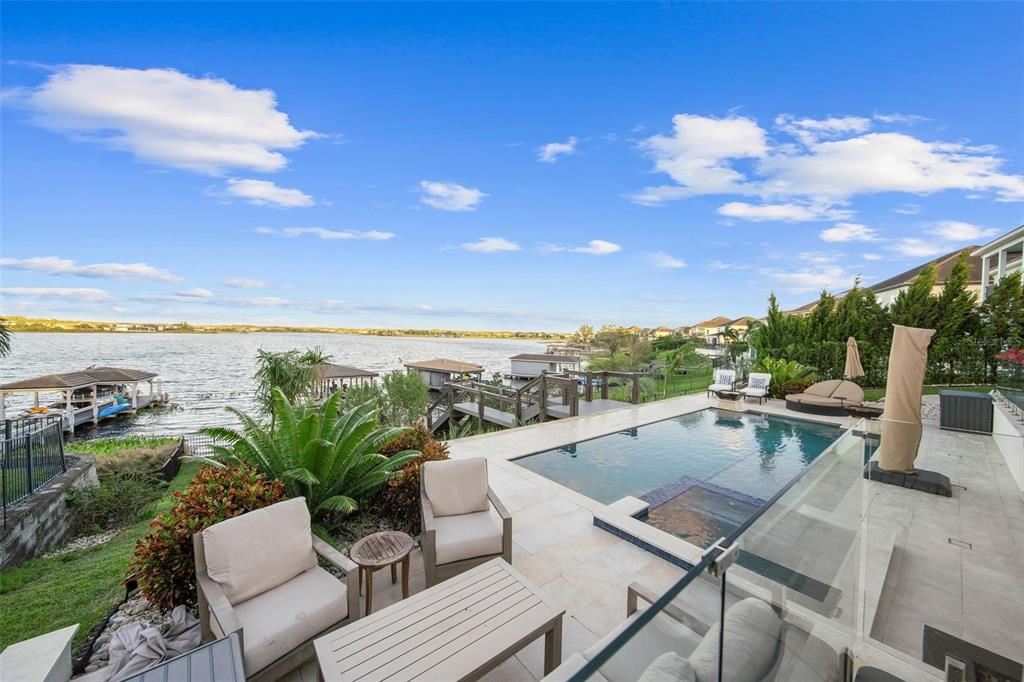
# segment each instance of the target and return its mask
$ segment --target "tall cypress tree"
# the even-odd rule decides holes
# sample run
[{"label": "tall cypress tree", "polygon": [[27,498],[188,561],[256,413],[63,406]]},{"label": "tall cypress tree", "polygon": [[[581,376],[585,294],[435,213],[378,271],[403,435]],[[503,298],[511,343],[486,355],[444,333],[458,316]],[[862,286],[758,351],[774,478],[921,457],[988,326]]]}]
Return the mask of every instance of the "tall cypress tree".
[{"label": "tall cypress tree", "polygon": [[936,318],[935,298],[931,295],[937,279],[937,271],[934,263],[929,263],[921,269],[908,288],[900,292],[890,308],[890,313],[893,323],[912,327],[927,328],[933,328]]}]

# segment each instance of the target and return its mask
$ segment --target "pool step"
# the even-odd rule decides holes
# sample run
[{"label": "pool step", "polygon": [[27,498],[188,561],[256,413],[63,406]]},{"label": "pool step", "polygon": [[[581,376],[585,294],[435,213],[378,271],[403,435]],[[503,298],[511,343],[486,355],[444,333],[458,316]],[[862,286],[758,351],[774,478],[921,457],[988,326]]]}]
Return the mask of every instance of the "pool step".
[{"label": "pool step", "polygon": [[609,510],[621,514],[635,518],[644,518],[651,507],[648,502],[632,496],[626,496],[608,505]]}]

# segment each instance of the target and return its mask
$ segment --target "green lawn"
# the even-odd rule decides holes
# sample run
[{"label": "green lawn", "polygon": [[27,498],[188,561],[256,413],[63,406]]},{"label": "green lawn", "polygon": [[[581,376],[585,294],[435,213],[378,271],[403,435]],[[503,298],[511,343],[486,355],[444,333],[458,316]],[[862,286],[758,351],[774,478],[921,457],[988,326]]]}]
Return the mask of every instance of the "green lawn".
[{"label": "green lawn", "polygon": [[[123,581],[137,540],[149,531],[147,519],[130,526],[114,539],[100,546],[78,551],[47,559],[35,559],[16,567],[0,572],[0,650],[9,644],[77,623],[81,625],[73,645],[78,648],[92,628],[124,597]],[[196,462],[184,462],[164,497],[153,504],[148,519],[170,508],[174,500],[171,493],[185,488],[200,467]]]},{"label": "green lawn", "polygon": [[179,439],[175,437],[159,437],[127,436],[127,437],[99,439],[80,441],[71,441],[65,447],[65,451],[93,455],[100,457],[125,455],[138,450],[153,450],[169,444],[176,443]]}]

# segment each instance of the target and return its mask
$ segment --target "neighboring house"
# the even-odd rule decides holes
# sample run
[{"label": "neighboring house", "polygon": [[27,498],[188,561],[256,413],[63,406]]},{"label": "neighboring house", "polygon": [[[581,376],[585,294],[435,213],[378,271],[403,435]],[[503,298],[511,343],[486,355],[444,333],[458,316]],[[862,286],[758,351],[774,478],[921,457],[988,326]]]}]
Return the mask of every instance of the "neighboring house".
[{"label": "neighboring house", "polygon": [[984,301],[989,291],[1006,276],[1021,271],[1024,263],[1024,224],[986,244],[977,248],[971,253],[972,258],[977,258],[981,261],[980,272],[980,301]]},{"label": "neighboring house", "polygon": [[635,325],[628,328],[627,331],[632,334],[637,335],[641,335],[644,330],[640,327]]},{"label": "neighboring house", "polygon": [[682,336],[688,336],[692,333],[692,328],[684,325],[685,326],[680,326],[674,329],[673,332],[674,334]]},{"label": "neighboring house", "polygon": [[694,326],[691,331],[692,334],[706,343],[713,345],[717,345],[721,343],[721,334],[725,327],[732,322],[731,318],[723,316],[719,316],[704,321]]},{"label": "neighboring house", "polygon": [[652,335],[654,339],[665,337],[673,334],[673,330],[666,326],[662,325],[652,331]]},{"label": "neighboring house", "polygon": [[729,322],[726,326],[728,328],[736,331],[739,340],[745,340],[752,324],[756,324],[758,320],[754,317],[750,316],[742,316]]},{"label": "neighboring house", "polygon": [[[971,272],[967,288],[977,295],[980,303],[982,278],[982,259],[977,255],[979,246],[968,246],[945,254],[868,287],[874,293],[879,304],[885,307],[890,306],[901,292],[906,290],[917,275],[929,264],[935,264],[937,272],[936,282],[933,288],[933,294],[939,295],[961,252],[971,250],[968,260]],[[817,300],[784,312],[787,314],[794,315],[808,315],[817,307]],[[835,296],[837,301],[844,297],[846,292]],[[1017,249],[1021,248],[1018,242]]]}]

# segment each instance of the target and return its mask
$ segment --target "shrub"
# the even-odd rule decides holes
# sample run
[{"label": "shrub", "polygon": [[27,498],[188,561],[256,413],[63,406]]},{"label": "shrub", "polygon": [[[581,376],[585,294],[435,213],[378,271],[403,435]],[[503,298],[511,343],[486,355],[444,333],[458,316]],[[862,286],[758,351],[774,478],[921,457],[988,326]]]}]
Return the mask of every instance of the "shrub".
[{"label": "shrub", "polygon": [[386,397],[379,415],[379,420],[382,425],[398,427],[412,425],[424,417],[429,400],[429,392],[419,374],[396,371],[383,376],[382,381],[383,387]]},{"label": "shrub", "polygon": [[759,360],[757,370],[771,374],[771,380],[769,389],[773,397],[779,397],[786,395],[780,391],[785,384],[796,382],[805,382],[804,387],[809,386],[814,380],[814,369],[792,360],[780,359],[767,357]]},{"label": "shrub", "polygon": [[420,533],[419,501],[420,489],[420,466],[422,462],[448,460],[448,444],[436,440],[426,426],[417,424],[389,442],[381,448],[381,454],[390,456],[411,450],[419,451],[419,456],[405,463],[398,475],[381,488],[379,495],[379,502],[385,515],[397,518],[409,526],[414,534]]},{"label": "shrub", "polygon": [[777,387],[772,386],[771,391],[772,397],[783,398],[788,395],[804,392],[813,382],[809,380],[792,380],[784,382]]},{"label": "shrub", "polygon": [[137,542],[132,566],[143,594],[150,601],[166,611],[180,604],[196,606],[196,587],[192,541],[193,534],[221,521],[261,508],[285,499],[284,484],[279,480],[270,480],[249,466],[239,465],[230,467],[202,467],[184,492],[174,494],[177,501],[169,511],[151,522],[151,532]]},{"label": "shrub", "polygon": [[102,478],[99,485],[76,489],[71,492],[68,498],[68,502],[71,531],[74,537],[92,534],[128,525],[143,518],[150,503],[162,495],[165,484],[147,477],[137,478],[129,476],[110,475]]},{"label": "shrub", "polygon": [[130,454],[147,454],[154,451],[169,455],[173,448],[168,448],[169,445],[176,445],[179,439],[175,437],[157,437],[129,436],[127,437],[98,439],[85,441],[73,441],[69,443],[66,449],[70,452],[82,453],[96,455],[98,459],[110,456],[120,456]]},{"label": "shrub", "polygon": [[323,535],[320,525],[333,515],[346,515],[358,509],[359,503],[397,475],[403,465],[420,453],[411,451],[394,454],[389,458],[379,453],[381,447],[406,430],[397,428],[378,428],[376,421],[377,411],[368,403],[340,413],[341,392],[336,392],[320,407],[306,405],[292,406],[281,391],[275,388],[274,426],[268,426],[233,408],[226,408],[241,419],[243,429],[209,428],[201,430],[227,446],[213,445],[214,457],[221,464],[248,464],[268,477],[282,479],[290,497],[305,497],[318,534]]}]

